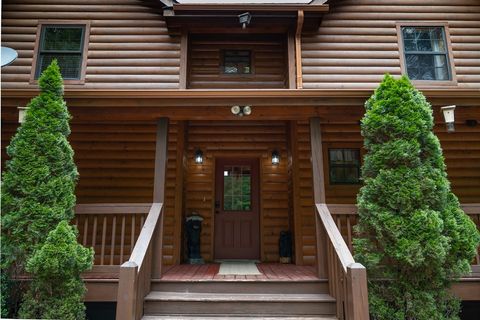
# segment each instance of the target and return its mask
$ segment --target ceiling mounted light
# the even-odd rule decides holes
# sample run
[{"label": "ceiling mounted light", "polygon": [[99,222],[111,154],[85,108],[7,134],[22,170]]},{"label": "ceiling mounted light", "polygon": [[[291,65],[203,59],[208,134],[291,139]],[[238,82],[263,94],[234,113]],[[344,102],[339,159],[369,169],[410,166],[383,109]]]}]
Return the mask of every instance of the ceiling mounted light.
[{"label": "ceiling mounted light", "polygon": [[441,109],[443,113],[448,133],[451,133],[455,131],[454,122],[455,120],[454,115],[454,111],[456,107],[457,106],[454,105],[450,106],[446,106],[441,108]]},{"label": "ceiling mounted light", "polygon": [[241,14],[238,16],[239,20],[239,22],[242,26],[242,29],[246,29],[246,25],[247,27],[249,25],[251,21],[251,17],[252,17],[250,13],[248,12],[244,12],[246,13]]},{"label": "ceiling mounted light", "polygon": [[232,106],[231,109],[232,114],[239,116],[241,116],[240,117],[245,115],[246,116],[250,115],[252,113],[252,109],[251,106]]}]

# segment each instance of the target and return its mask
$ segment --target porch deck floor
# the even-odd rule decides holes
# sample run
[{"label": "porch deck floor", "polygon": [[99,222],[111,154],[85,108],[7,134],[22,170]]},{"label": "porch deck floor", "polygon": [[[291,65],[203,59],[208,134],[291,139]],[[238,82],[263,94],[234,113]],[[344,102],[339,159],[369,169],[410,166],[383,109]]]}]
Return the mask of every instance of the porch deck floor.
[{"label": "porch deck floor", "polygon": [[211,264],[195,265],[184,264],[167,267],[161,279],[163,281],[291,281],[311,281],[320,280],[317,276],[315,267],[311,266],[299,266],[292,264],[268,263],[257,263],[258,270],[261,272],[261,275],[218,275],[220,264],[216,263]]}]

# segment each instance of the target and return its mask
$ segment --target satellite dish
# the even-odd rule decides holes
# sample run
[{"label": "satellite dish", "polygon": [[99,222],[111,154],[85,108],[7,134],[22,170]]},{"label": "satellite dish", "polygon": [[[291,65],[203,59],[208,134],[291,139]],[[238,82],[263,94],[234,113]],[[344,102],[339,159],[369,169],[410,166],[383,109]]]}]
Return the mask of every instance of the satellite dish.
[{"label": "satellite dish", "polygon": [[18,53],[14,49],[7,47],[1,46],[1,68],[10,64],[18,57]]}]

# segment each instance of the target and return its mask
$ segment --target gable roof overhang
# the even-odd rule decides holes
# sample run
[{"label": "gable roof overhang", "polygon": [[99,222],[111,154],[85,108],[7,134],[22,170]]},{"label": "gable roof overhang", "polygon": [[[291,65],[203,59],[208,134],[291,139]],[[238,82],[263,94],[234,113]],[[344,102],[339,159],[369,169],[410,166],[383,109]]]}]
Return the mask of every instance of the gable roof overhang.
[{"label": "gable roof overhang", "polygon": [[[322,16],[330,9],[325,0],[220,0],[208,0],[204,1],[194,0],[162,0],[165,20],[171,33],[177,33],[179,29],[185,29],[195,33],[211,32],[230,33],[283,33],[295,28],[299,12],[302,11],[304,19],[303,26],[304,31],[314,30],[318,29]],[[239,15],[246,12],[251,13],[251,23],[244,31],[242,29],[238,19]]]}]

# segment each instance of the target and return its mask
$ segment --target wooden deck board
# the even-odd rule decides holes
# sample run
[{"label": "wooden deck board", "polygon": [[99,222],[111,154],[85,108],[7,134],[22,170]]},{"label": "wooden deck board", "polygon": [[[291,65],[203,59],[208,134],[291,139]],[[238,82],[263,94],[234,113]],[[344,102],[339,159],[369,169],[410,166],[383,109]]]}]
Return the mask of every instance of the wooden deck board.
[{"label": "wooden deck board", "polygon": [[215,263],[214,264],[196,265],[177,265],[168,269],[161,279],[164,281],[247,281],[305,281],[318,280],[313,266],[298,266],[291,264],[261,263],[257,264],[258,269],[263,274],[259,275],[219,275],[218,273],[220,264]]}]

